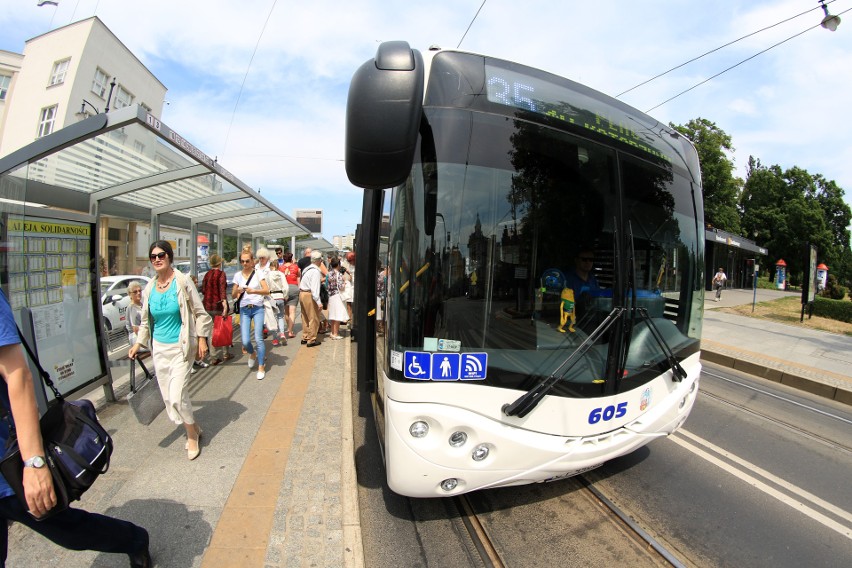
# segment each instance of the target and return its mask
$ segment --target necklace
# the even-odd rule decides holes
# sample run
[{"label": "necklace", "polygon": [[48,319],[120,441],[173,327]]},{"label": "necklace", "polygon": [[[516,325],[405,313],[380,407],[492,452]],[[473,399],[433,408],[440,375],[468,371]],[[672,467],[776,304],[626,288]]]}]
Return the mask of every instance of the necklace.
[{"label": "necklace", "polygon": [[165,283],[161,283],[158,278],[158,280],[156,284],[157,289],[161,291],[167,289],[171,283],[174,275],[173,271]]}]

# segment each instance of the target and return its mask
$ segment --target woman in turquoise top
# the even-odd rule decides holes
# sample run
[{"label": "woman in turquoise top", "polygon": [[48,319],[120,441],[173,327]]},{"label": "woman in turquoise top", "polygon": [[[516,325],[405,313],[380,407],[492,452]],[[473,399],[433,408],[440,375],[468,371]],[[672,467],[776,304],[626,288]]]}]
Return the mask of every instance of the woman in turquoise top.
[{"label": "woman in turquoise top", "polygon": [[153,360],[159,387],[165,403],[167,414],[172,421],[185,427],[187,438],[186,450],[191,461],[200,455],[200,443],[201,429],[195,421],[187,387],[193,363],[196,359],[203,359],[208,351],[207,341],[212,325],[212,319],[205,310],[197,289],[191,280],[173,268],[173,250],[170,243],[161,240],[153,243],[149,249],[149,257],[157,275],[146,287],[143,293],[145,299],[141,322],[135,344],[130,349],[128,355],[132,360],[140,348],[147,344],[150,336]]}]

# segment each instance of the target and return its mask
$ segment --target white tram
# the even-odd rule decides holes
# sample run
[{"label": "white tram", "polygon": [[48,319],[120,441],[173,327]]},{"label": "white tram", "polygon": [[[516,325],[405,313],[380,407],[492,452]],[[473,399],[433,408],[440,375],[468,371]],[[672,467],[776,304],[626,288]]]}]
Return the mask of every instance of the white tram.
[{"label": "white tram", "polygon": [[552,480],[583,472],[675,431],[686,420],[697,394],[703,294],[703,204],[698,159],[693,145],[676,131],[617,100],[569,80],[514,63],[457,51],[431,49],[423,55],[404,42],[387,42],[354,75],[349,92],[346,131],[346,171],[352,183],[365,189],[363,218],[355,239],[358,254],[356,310],[359,385],[373,391],[373,407],[385,455],[388,485],[394,492],[415,497],[449,496],[480,489]]}]

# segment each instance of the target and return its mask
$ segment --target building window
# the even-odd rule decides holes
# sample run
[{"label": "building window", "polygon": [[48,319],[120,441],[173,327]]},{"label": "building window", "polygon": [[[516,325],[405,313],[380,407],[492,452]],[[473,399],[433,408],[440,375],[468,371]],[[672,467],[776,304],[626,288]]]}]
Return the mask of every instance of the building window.
[{"label": "building window", "polygon": [[5,101],[6,97],[11,81],[11,77],[9,76],[0,74],[0,101]]},{"label": "building window", "polygon": [[68,69],[70,62],[70,58],[68,59],[62,60],[55,63],[50,77],[49,86],[60,84],[64,82]]},{"label": "building window", "polygon": [[140,154],[143,154],[145,150],[145,145],[137,140],[134,140],[133,144],[134,148],[135,151]]},{"label": "building window", "polygon": [[115,95],[114,108],[118,109],[126,107],[131,105],[133,101],[133,95],[127,91],[120,85],[116,88]]},{"label": "building window", "polygon": [[39,138],[47,135],[53,132],[57,111],[57,105],[43,108],[41,112],[38,129],[37,137]]},{"label": "building window", "polygon": [[12,82],[12,78],[7,75],[0,75],[0,101],[6,101],[6,95],[9,91],[9,86]]},{"label": "building window", "polygon": [[97,67],[94,77],[91,91],[104,100],[107,89],[108,83],[108,78],[105,72],[98,68]]}]

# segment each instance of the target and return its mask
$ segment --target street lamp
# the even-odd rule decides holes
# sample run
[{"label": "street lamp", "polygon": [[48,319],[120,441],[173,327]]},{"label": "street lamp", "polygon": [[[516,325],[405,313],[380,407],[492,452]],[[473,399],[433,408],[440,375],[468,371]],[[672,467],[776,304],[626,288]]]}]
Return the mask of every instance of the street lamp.
[{"label": "street lamp", "polygon": [[86,105],[87,105],[92,108],[95,112],[95,114],[100,114],[100,111],[92,104],[88,101],[84,99],[83,98],[81,106],[81,110],[76,114],[81,115],[85,115],[86,113]]},{"label": "street lamp", "polygon": [[836,30],[839,25],[841,21],[840,17],[830,14],[824,0],[818,0],[823,10],[825,15],[820,25],[826,29],[832,32]]}]

